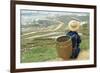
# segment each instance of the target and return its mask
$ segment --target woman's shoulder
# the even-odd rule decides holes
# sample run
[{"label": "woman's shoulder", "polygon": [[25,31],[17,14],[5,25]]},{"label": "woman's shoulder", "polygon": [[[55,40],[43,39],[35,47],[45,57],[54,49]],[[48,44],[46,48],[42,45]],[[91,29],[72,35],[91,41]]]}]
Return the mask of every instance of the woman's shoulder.
[{"label": "woman's shoulder", "polygon": [[71,31],[70,31],[66,34],[68,35],[72,37],[78,36],[77,35],[75,32]]}]

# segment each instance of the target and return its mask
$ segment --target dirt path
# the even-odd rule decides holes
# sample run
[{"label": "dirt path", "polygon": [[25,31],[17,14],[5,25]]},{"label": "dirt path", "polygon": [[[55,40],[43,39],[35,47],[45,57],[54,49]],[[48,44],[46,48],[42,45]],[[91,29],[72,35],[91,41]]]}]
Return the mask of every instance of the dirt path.
[{"label": "dirt path", "polygon": [[55,31],[61,28],[62,27],[64,23],[60,21],[59,20],[59,25],[52,31]]},{"label": "dirt path", "polygon": [[77,59],[78,60],[84,60],[89,59],[89,50],[82,50],[79,55]]},{"label": "dirt path", "polygon": [[51,33],[40,35],[32,36],[24,39],[31,39],[35,38],[48,36],[56,34],[59,34],[59,32],[51,32]]}]

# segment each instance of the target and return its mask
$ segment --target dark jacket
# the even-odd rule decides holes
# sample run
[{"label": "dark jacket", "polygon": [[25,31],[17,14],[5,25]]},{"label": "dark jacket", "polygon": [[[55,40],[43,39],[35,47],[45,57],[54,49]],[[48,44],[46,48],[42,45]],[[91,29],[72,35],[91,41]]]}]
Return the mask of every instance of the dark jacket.
[{"label": "dark jacket", "polygon": [[66,34],[71,37],[72,43],[72,49],[73,47],[72,54],[73,58],[76,58],[78,55],[80,51],[80,47],[81,39],[77,32],[73,31],[70,31]]}]

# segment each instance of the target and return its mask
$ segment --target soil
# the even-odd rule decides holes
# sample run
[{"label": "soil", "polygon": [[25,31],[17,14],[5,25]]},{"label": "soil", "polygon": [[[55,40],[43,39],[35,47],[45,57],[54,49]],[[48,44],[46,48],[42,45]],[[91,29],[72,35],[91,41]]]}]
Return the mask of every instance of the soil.
[{"label": "soil", "polygon": [[89,59],[89,50],[82,50],[79,55],[77,59],[78,60],[84,60]]}]

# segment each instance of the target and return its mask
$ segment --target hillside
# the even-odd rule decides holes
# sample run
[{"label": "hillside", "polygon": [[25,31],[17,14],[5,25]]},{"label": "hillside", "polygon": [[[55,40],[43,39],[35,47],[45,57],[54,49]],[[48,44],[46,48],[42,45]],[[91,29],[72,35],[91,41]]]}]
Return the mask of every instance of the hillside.
[{"label": "hillside", "polygon": [[[82,27],[79,32],[82,34],[81,37],[82,40],[81,47],[82,50],[89,49],[89,16],[88,14],[84,15],[78,15],[78,13],[75,13],[70,15],[66,13],[62,14],[60,11],[57,15],[57,11],[56,13],[50,12],[45,13],[41,12],[44,14],[41,14],[41,13],[37,15],[38,14],[33,15],[35,14],[30,15],[26,16],[28,15],[22,17],[22,22],[20,22],[24,24],[21,24],[21,62],[37,62],[53,60],[57,58],[59,58],[57,54],[56,47],[56,38],[60,36],[66,35],[67,31],[68,33],[67,27],[68,29],[67,25],[69,21],[73,19],[73,18],[78,19],[82,22],[84,22],[82,21],[88,22],[80,27]],[[27,22],[25,22],[24,18],[27,18]]]}]

